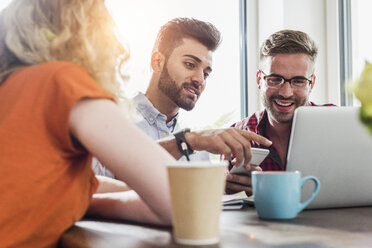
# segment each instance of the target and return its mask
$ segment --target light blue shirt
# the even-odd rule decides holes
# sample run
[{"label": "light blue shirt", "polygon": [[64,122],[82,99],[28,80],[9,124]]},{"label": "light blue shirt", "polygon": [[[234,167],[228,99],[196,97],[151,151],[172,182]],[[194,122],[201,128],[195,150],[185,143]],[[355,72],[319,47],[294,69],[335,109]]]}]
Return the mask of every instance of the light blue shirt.
[{"label": "light blue shirt", "polygon": [[[168,123],[166,122],[167,118],[165,114],[160,113],[143,93],[138,93],[133,99],[137,111],[143,118],[142,120],[136,123],[137,127],[138,127],[150,137],[154,140],[158,140],[166,137],[171,135],[181,129],[178,123],[178,114],[172,119]],[[190,161],[204,161],[209,160],[209,153],[204,151],[196,151],[190,155]],[[180,158],[180,161],[185,161],[186,159],[184,156]]]},{"label": "light blue shirt", "polygon": [[143,93],[139,93],[133,98],[133,102],[136,107],[137,112],[140,114],[143,119],[136,123],[136,126],[140,128],[144,132],[151,138],[154,140],[158,140],[166,137],[170,135],[174,132],[180,129],[178,123],[178,114],[171,120],[167,124],[166,121],[167,117],[163,114],[158,111]]}]

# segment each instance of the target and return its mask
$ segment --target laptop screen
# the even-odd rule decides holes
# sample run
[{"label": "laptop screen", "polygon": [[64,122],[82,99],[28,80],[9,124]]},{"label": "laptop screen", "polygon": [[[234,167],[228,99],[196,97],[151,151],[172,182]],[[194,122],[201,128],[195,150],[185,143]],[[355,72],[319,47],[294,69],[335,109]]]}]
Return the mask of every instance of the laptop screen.
[{"label": "laptop screen", "polygon": [[[290,171],[297,170],[301,171],[302,177],[310,175],[317,177],[320,181],[321,185],[319,194],[307,208],[323,208],[344,207],[372,205],[372,137],[367,130],[361,123],[358,116],[359,108],[347,107],[300,107],[295,112],[289,144],[287,158],[287,165],[286,169]],[[306,199],[314,189],[312,183],[306,183],[302,191],[302,199]]]}]

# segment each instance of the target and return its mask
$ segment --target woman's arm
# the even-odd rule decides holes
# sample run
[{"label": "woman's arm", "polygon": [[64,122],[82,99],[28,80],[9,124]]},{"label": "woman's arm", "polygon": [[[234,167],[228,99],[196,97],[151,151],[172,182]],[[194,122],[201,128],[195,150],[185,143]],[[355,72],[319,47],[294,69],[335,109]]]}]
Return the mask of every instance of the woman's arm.
[{"label": "woman's arm", "polygon": [[[111,216],[104,215],[111,218],[121,218],[134,221],[147,222],[155,221],[157,224],[171,224],[171,211],[167,173],[165,165],[174,160],[167,152],[144,134],[127,119],[113,101],[102,99],[85,99],[79,101],[72,109],[70,117],[70,132],[79,142],[110,170],[114,173],[117,178],[127,183],[129,187],[136,191],[141,198],[136,199],[123,197],[119,203],[124,205],[127,203],[132,205],[137,204],[137,208],[126,207],[120,208],[122,211],[113,211]],[[99,204],[107,200],[109,202],[113,200],[109,198],[101,197],[94,200],[92,204]],[[150,210],[154,213],[155,219],[146,213],[140,216],[140,211]]]},{"label": "woman's arm", "polygon": [[119,192],[126,191],[130,190],[130,188],[127,184],[122,181],[111,178],[104,176],[96,175],[97,180],[98,178],[99,184],[96,193],[102,193]]},{"label": "woman's arm", "polygon": [[[165,222],[156,215],[143,201],[134,190],[128,190],[130,191],[122,192],[94,194],[91,204],[87,212],[87,216],[93,216],[97,217],[110,218],[124,219],[134,221],[140,223],[149,223],[159,225],[169,225],[170,223]],[[130,212],[130,218],[127,217]]]}]

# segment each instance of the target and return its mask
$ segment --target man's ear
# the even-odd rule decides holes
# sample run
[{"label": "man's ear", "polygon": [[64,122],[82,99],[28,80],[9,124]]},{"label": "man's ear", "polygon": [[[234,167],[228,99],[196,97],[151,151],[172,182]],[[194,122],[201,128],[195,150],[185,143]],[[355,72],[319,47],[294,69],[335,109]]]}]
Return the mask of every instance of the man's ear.
[{"label": "man's ear", "polygon": [[165,64],[165,56],[161,53],[157,51],[156,51],[152,54],[151,59],[151,66],[154,72],[160,73],[162,71]]},{"label": "man's ear", "polygon": [[261,79],[261,72],[259,69],[256,74],[256,82],[258,86],[258,89],[262,88],[261,87],[260,83]]},{"label": "man's ear", "polygon": [[313,77],[313,79],[311,85],[311,90],[312,90],[315,84],[316,78],[315,74]]}]

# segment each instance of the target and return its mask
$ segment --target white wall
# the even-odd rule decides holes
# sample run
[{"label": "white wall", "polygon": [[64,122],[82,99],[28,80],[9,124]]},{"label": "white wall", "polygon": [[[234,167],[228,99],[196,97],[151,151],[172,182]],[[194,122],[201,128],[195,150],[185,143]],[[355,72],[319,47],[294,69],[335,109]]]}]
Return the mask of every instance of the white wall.
[{"label": "white wall", "polygon": [[336,104],[340,104],[339,89],[339,76],[338,27],[337,0],[249,0],[247,5],[248,39],[248,77],[249,111],[251,113],[262,109],[260,102],[255,79],[256,72],[258,68],[258,51],[261,44],[269,35],[282,29],[290,29],[299,30],[308,33],[311,38],[315,41],[319,49],[315,72],[317,78],[315,86],[310,96],[310,100],[320,104],[330,102]]}]

